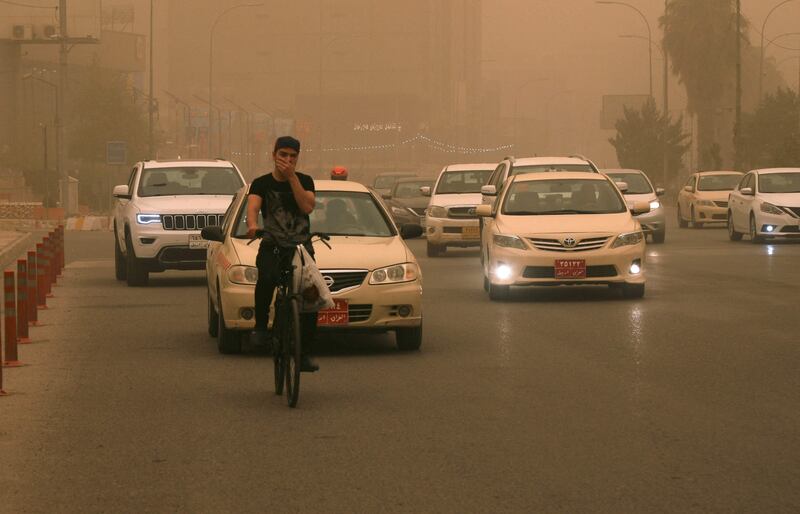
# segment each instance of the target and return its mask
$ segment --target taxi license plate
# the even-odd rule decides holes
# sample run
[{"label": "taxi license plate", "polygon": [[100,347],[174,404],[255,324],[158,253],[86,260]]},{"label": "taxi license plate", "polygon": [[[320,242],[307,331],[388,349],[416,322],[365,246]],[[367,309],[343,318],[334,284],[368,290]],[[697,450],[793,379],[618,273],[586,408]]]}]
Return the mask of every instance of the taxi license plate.
[{"label": "taxi license plate", "polygon": [[204,249],[208,247],[208,240],[203,239],[201,235],[189,235],[188,243],[190,249]]},{"label": "taxi license plate", "polygon": [[480,237],[479,227],[475,227],[469,226],[471,227],[462,227],[462,235],[468,238],[476,238]]},{"label": "taxi license plate", "polygon": [[341,299],[335,299],[335,306],[332,308],[319,311],[318,316],[317,324],[321,326],[341,326],[349,324],[349,305],[347,300]]},{"label": "taxi license plate", "polygon": [[585,260],[560,259],[555,261],[555,279],[586,279],[586,264]]}]

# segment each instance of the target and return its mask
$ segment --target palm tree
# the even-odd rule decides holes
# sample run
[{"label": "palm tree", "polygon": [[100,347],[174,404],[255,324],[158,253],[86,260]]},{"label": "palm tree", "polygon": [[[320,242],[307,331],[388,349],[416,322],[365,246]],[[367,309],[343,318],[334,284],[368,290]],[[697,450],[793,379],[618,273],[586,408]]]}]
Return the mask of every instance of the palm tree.
[{"label": "palm tree", "polygon": [[[735,85],[736,45],[736,15],[735,6],[731,0],[672,0],[667,6],[665,14],[659,21],[664,31],[664,46],[671,60],[673,72],[686,87],[688,99],[688,111],[697,115],[698,125],[697,141],[700,156],[713,155],[712,148],[719,147],[715,137],[716,130],[715,115],[718,110],[724,107],[723,100]],[[748,22],[742,18],[742,37],[746,38]],[[710,166],[710,162],[700,162],[702,168]]]}]

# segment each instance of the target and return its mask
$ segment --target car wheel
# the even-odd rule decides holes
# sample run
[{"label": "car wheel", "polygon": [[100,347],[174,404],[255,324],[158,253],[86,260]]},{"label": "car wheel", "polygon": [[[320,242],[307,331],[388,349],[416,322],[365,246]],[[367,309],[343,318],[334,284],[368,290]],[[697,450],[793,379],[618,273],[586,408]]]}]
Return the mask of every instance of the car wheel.
[{"label": "car wheel", "polygon": [[666,232],[665,230],[661,230],[659,231],[653,232],[652,237],[652,242],[655,244],[662,244],[665,242]]},{"label": "car wheel", "polygon": [[125,256],[126,268],[126,275],[127,285],[130,287],[143,287],[148,285],[149,274],[148,272],[135,256],[133,245],[130,233],[126,233],[126,247],[127,255]]},{"label": "car wheel", "polygon": [[677,213],[677,222],[679,227],[682,228],[687,228],[688,226],[688,222],[684,220],[683,216],[682,215],[680,205],[678,204],[676,209]]},{"label": "car wheel", "polygon": [[754,244],[760,244],[764,242],[764,238],[758,235],[756,225],[755,215],[751,213],[750,218],[750,231],[749,233],[751,242]]},{"label": "car wheel", "polygon": [[228,329],[225,325],[221,298],[218,285],[217,301],[219,312],[217,316],[217,340],[219,353],[224,354],[237,354],[241,353],[242,343],[241,332]]},{"label": "car wheel", "polygon": [[445,253],[447,247],[443,245],[437,245],[429,242],[426,244],[427,252],[427,257],[437,257]]},{"label": "car wheel", "polygon": [[703,228],[703,223],[701,222],[696,221],[696,216],[695,211],[693,206],[691,209],[691,221],[692,227],[696,229],[700,229]]},{"label": "car wheel", "polygon": [[727,227],[729,239],[732,241],[741,241],[743,234],[736,231],[734,225],[731,211],[728,211],[728,216]]},{"label": "car wheel", "polygon": [[399,350],[406,352],[419,350],[422,343],[422,324],[417,327],[407,327],[396,329],[396,343]]},{"label": "car wheel", "polygon": [[207,316],[208,324],[208,332],[211,337],[218,337],[218,330],[219,316],[212,301],[210,291],[207,295],[208,307],[208,312]]},{"label": "car wheel", "polygon": [[510,286],[506,285],[499,285],[493,284],[489,279],[488,284],[488,292],[490,300],[495,301],[503,301],[508,299],[510,294]]},{"label": "car wheel", "polygon": [[623,287],[623,297],[630,299],[635,299],[644,297],[645,291],[645,284],[632,284],[626,283]]},{"label": "car wheel", "polygon": [[127,272],[125,256],[122,252],[119,244],[118,237],[115,223],[114,228],[114,245],[115,267],[115,276],[117,280],[121,281],[126,280],[127,276]]}]

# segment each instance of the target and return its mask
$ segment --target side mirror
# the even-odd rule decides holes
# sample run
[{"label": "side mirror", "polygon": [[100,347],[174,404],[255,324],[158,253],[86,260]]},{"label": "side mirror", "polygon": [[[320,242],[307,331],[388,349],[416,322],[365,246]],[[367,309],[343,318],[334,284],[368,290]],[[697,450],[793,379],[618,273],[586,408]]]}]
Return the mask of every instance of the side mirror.
[{"label": "side mirror", "polygon": [[689,185],[687,185],[683,187],[683,190],[687,192],[693,192],[693,187]]},{"label": "side mirror", "polygon": [[224,236],[221,227],[217,226],[206,226],[201,231],[201,237],[204,239],[209,241],[224,242]]},{"label": "side mirror", "polygon": [[631,213],[635,216],[649,213],[651,210],[650,206],[650,202],[646,201],[636,201],[631,209]]},{"label": "side mirror", "polygon": [[403,224],[400,229],[400,234],[402,239],[412,239],[417,238],[423,235],[423,229],[421,225],[415,224]]},{"label": "side mirror", "polygon": [[131,199],[132,195],[129,193],[129,189],[128,185],[115,185],[112,191],[112,195],[116,198],[127,199]]},{"label": "side mirror", "polygon": [[392,193],[390,192],[386,192],[388,193],[382,193],[381,196],[384,200],[390,200],[392,197]]},{"label": "side mirror", "polygon": [[420,189],[421,194],[426,197],[430,197],[431,195],[431,187],[429,186],[421,186]]},{"label": "side mirror", "polygon": [[627,183],[625,182],[616,182],[616,185],[618,188],[622,193],[626,193],[628,191],[629,187]]},{"label": "side mirror", "polygon": [[481,187],[481,194],[487,196],[496,196],[497,194],[497,190],[495,185],[485,185]]},{"label": "side mirror", "polygon": [[[492,205],[483,204],[478,206],[477,205],[475,212],[477,216],[482,217],[492,217]],[[494,187],[493,185],[489,187]]]},{"label": "side mirror", "polygon": [[656,195],[660,197],[660,196],[664,196],[666,193],[665,189],[663,188],[657,187],[656,190]]},{"label": "side mirror", "polygon": [[744,187],[746,188],[742,188],[740,191],[741,194],[747,196],[754,196],[754,192],[752,188],[748,187]]}]

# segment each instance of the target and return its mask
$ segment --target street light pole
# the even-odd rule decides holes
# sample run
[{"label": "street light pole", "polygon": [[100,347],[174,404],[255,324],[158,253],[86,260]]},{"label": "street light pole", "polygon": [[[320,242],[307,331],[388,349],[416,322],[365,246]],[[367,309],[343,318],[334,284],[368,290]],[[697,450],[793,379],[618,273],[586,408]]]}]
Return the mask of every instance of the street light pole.
[{"label": "street light pole", "polygon": [[762,23],[760,52],[759,75],[759,80],[758,99],[760,104],[763,97],[763,66],[765,51],[764,45],[766,26],[768,21],[773,13],[782,6],[795,0],[783,0],[783,1],[774,6],[769,12]]},{"label": "street light pole", "polygon": [[59,82],[56,91],[57,98],[55,123],[56,127],[56,167],[60,185],[59,189],[61,206],[64,210],[65,216],[72,214],[69,195],[69,174],[65,164],[64,131],[63,125],[64,119],[64,103],[67,84],[67,71],[68,55],[67,40],[68,36],[67,29],[67,5],[66,0],[59,0],[59,8],[58,12],[59,18]]},{"label": "street light pole", "polygon": [[154,34],[154,23],[153,0],[150,0],[150,13],[149,58],[149,89],[148,112],[148,136],[149,158],[156,159],[154,144],[154,107],[153,86],[154,82],[153,75],[154,63],[153,65]]},{"label": "street light pole", "polygon": [[650,96],[653,97],[653,78],[652,55],[652,32],[651,27],[647,18],[641,10],[631,4],[624,2],[605,0],[597,0],[596,3],[603,5],[618,5],[627,7],[637,12],[646,25],[648,32],[648,40],[651,44],[648,47],[649,69],[649,88]]},{"label": "street light pole", "polygon": [[263,3],[255,4],[239,4],[231,7],[221,12],[216,18],[212,24],[210,32],[209,53],[209,80],[208,78],[209,89],[208,108],[209,124],[207,142],[207,154],[210,159],[212,155],[211,138],[211,132],[213,125],[212,121],[213,103],[213,57],[214,31],[217,25],[225,15],[234,10],[241,8],[263,6]]}]

